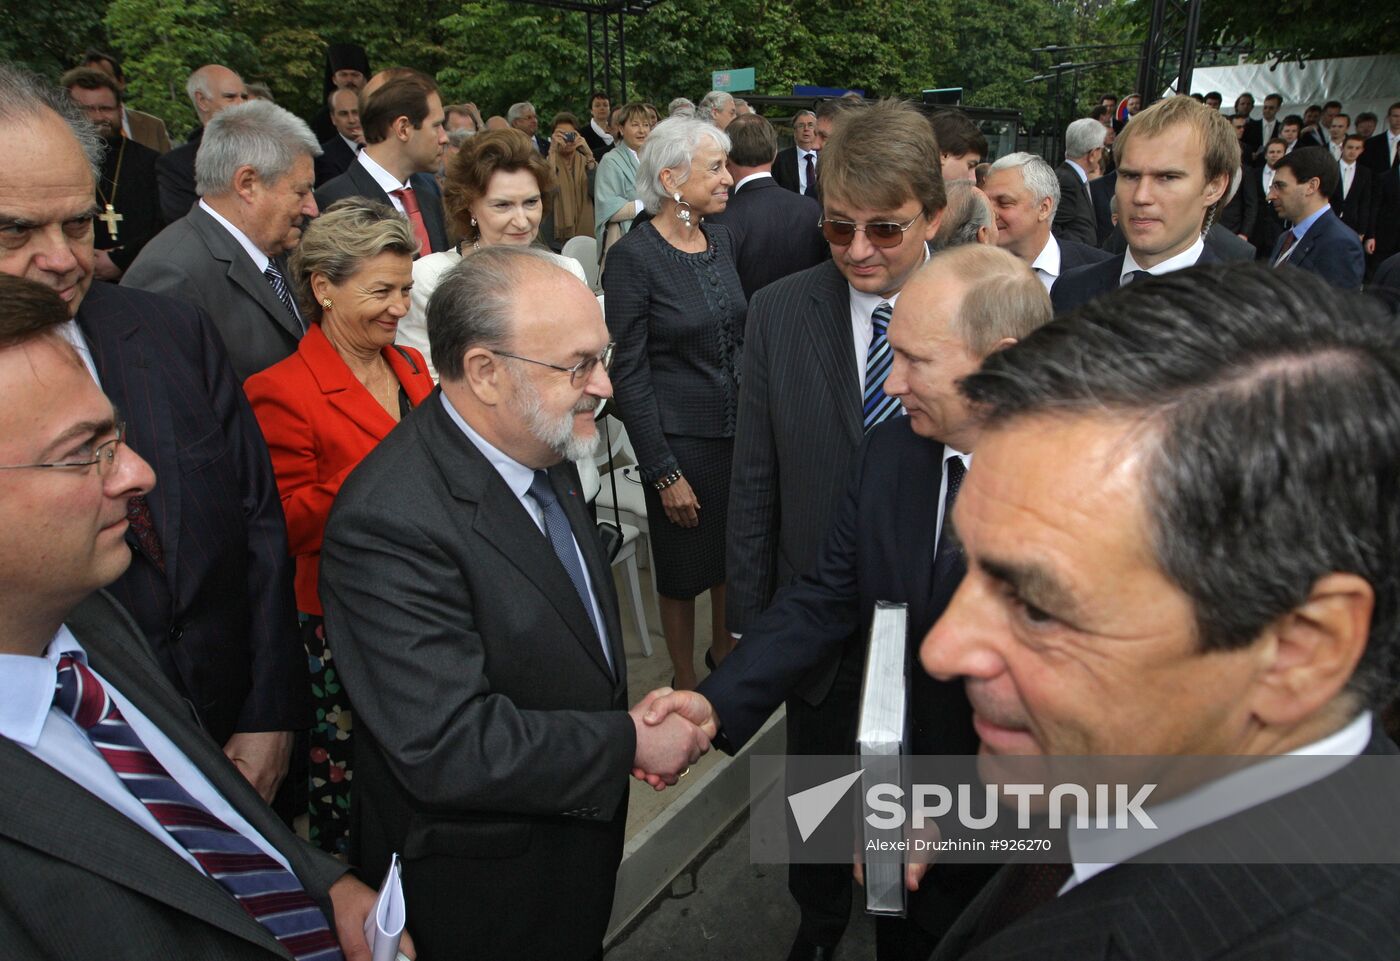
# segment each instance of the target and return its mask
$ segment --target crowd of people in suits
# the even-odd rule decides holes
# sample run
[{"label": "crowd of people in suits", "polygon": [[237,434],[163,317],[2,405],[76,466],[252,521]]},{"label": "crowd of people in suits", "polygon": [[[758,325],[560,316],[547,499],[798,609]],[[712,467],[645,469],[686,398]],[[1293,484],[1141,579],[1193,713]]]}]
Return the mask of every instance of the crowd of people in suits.
[{"label": "crowd of people in suits", "polygon": [[[530,102],[485,119],[474,104],[445,104],[434,78],[406,66],[373,72],[360,46],[328,49],[323,106],[308,124],[214,63],[189,74],[198,130],[174,147],[162,122],[124,106],[121,63],[95,50],[55,85],[0,64],[0,280],[0,584],[12,609],[0,631],[0,936],[19,956],[361,959],[373,884],[401,856],[413,958],[601,958],[626,825],[629,775],[664,790],[713,746],[736,753],[784,703],[790,755],[851,754],[871,615],[877,600],[910,605],[912,750],[916,753],[1396,753],[1378,714],[1395,692],[1394,497],[1355,498],[1255,476],[1258,503],[1211,498],[1264,459],[1297,460],[1309,482],[1392,483],[1400,452],[1394,417],[1345,422],[1371,439],[1327,471],[1315,435],[1351,411],[1400,407],[1393,311],[1400,283],[1400,102],[1369,137],[1334,102],[1296,119],[1243,95],[1230,119],[1207,99],[1110,97],[1065,131],[1063,158],[991,151],[964,113],[843,96],[796,113],[783,150],[774,124],[723,90],[657,107],[592,95],[585,114],[556,113],[545,136]],[[910,865],[908,917],[878,920],[881,960],[1081,956],[1087,944],[1161,945],[1166,925],[1116,926],[1124,896],[1193,921],[1176,957],[1251,949],[1330,912],[1340,957],[1383,957],[1400,911],[1372,912],[1362,892],[1394,889],[1396,866],[1291,868],[1288,883],[1332,900],[1254,903],[1248,933],[1224,903],[1183,905],[1194,885],[1267,888],[1280,880],[1267,865],[1144,870],[1072,863],[1046,895],[1024,905],[1015,868]],[[625,424],[643,493],[671,685],[635,699],[607,552],[575,462],[591,459],[603,415]],[[852,866],[792,864],[787,883],[801,914],[789,958],[830,959],[851,916]],[[1285,600],[1248,580],[1277,550],[1307,545]],[[1151,503],[1162,456],[1178,458],[1171,492],[1219,523],[1208,526]],[[1141,653],[1098,652],[1087,681],[1072,651],[1154,627]],[[1165,696],[1188,691],[1199,711],[1144,734]],[[76,893],[104,922],[74,934],[59,905]],[[1310,529],[1299,496],[1337,504],[1328,532]],[[1199,567],[1252,607],[1222,612]],[[713,631],[696,651],[696,601],[708,593]],[[1163,524],[1180,554],[1161,558],[1143,527]],[[1210,447],[1247,415],[1261,436]],[[1153,417],[1165,425],[1150,443],[1121,428]],[[1254,400],[1297,394],[1300,414]],[[582,237],[586,262],[560,252]],[[1055,683],[1084,696],[1057,704]]]}]

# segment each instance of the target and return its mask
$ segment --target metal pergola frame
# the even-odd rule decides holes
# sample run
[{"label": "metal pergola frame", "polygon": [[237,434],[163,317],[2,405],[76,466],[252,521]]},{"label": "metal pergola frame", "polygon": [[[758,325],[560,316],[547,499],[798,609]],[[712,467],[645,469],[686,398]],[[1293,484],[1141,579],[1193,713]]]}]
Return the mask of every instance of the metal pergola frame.
[{"label": "metal pergola frame", "polygon": [[[510,0],[515,3],[583,13],[586,17],[587,29],[589,90],[605,92],[614,104],[627,100],[626,42],[626,17],[642,15],[665,0]],[[614,76],[618,84],[614,88]]]}]

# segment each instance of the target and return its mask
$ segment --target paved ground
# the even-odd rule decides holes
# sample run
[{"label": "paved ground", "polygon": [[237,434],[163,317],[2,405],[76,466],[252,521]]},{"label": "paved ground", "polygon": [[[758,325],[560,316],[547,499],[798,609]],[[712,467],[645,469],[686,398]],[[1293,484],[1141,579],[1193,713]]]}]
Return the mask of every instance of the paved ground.
[{"label": "paved ground", "polygon": [[[785,960],[797,925],[798,913],[787,891],[785,865],[750,864],[747,813],[672,883],[669,893],[661,896],[606,952],[605,961],[773,961]],[[836,954],[835,961],[862,961],[874,958],[874,923],[853,905],[852,922]]]}]

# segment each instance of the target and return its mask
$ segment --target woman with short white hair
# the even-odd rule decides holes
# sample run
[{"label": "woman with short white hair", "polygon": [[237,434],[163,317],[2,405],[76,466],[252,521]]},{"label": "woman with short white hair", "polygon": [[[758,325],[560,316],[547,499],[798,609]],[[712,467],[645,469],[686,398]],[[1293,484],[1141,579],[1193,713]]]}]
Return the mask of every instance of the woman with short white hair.
[{"label": "woman with short white hair", "polygon": [[694,686],[694,598],[708,590],[711,596],[712,638],[708,664],[726,655],[731,643],[724,626],[725,532],[746,300],[735,266],[732,237],[724,227],[703,222],[705,217],[725,209],[732,180],[726,166],[730,138],[716,126],[696,119],[675,117],[662,122],[647,137],[636,176],[636,192],[654,218],[629,232],[609,253],[603,277],[607,322],[616,344],[612,377],[617,405],[636,454],[645,494],[663,628],[675,671],[672,687],[688,689]]}]

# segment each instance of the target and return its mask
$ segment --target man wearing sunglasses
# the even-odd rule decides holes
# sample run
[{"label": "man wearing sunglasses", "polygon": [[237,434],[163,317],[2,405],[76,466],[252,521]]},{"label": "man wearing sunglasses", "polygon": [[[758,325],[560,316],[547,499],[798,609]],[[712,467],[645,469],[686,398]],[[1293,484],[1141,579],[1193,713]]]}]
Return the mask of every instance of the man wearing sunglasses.
[{"label": "man wearing sunglasses", "polygon": [[[840,111],[821,155],[822,228],[832,259],[760,289],[750,301],[729,507],[726,622],[732,634],[742,635],[778,591],[810,566],[836,509],[858,447],[867,430],[899,412],[899,403],[882,391],[891,356],[884,334],[903,285],[928,257],[926,242],[934,238],[945,203],[939,151],[928,120],[910,105],[889,101]],[[826,659],[788,701],[788,750],[795,754],[842,754],[852,750],[864,641],[853,634],[843,651]],[[828,958],[845,930],[852,894],[848,865],[793,865],[788,885],[803,914],[791,958]]]},{"label": "man wearing sunglasses", "polygon": [[659,770],[672,783],[709,745],[708,737],[680,717],[669,730],[646,726],[628,713],[626,660],[612,577],[573,464],[596,446],[595,408],[612,394],[608,332],[596,299],[585,285],[537,251],[495,245],[472,255],[470,269],[447,272],[426,311],[429,339],[442,385],[356,467],[339,493],[325,531],[320,591],[339,669],[356,711],[355,833],[350,856],[371,877],[382,877],[394,852],[403,854],[405,894],[411,929],[425,956],[584,961],[600,957],[624,838],[630,771]]},{"label": "man wearing sunglasses", "polygon": [[65,328],[97,383],[127,419],[128,443],[160,473],[161,487],[131,501],[126,541],[134,555],[128,571],[108,588],[134,618],[165,671],[207,730],[267,801],[272,801],[287,771],[293,731],[308,725],[306,659],[297,632],[285,523],[266,445],[213,324],[202,311],[162,296],[94,280],[92,127],[63,91],[0,65],[0,102],[6,106],[0,132],[0,273],[27,278],[58,292],[73,319]]}]

